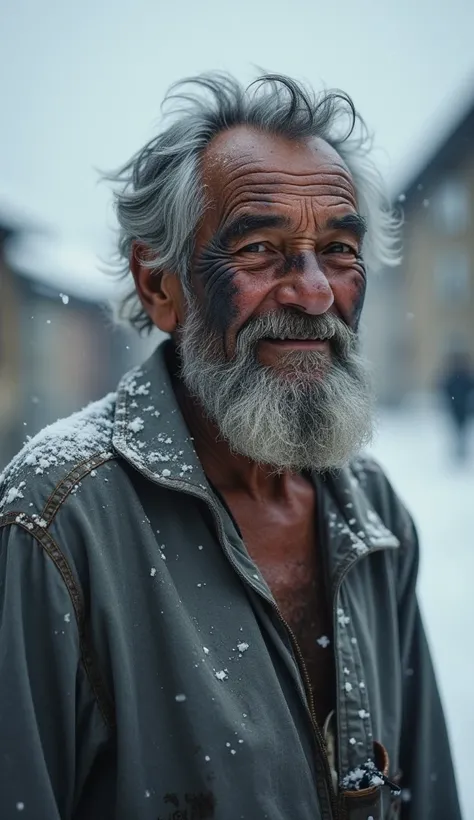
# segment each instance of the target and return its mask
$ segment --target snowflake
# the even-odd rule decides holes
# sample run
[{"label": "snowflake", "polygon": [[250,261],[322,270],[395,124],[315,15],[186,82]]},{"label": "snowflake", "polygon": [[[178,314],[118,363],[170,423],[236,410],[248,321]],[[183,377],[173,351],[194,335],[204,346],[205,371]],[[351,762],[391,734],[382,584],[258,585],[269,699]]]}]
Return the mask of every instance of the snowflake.
[{"label": "snowflake", "polygon": [[215,676],[218,680],[223,681],[228,678],[228,676],[224,670],[219,671],[215,672]]},{"label": "snowflake", "polygon": [[71,616],[70,613],[66,613],[64,616],[64,621],[69,624]]},{"label": "snowflake", "polygon": [[186,701],[186,695],[181,693],[175,696],[175,700],[178,702],[182,702]]},{"label": "snowflake", "polygon": [[24,495],[21,489],[25,487],[25,482],[23,481],[16,487],[12,487],[6,494],[1,506],[9,504],[18,499],[24,498]]},{"label": "snowflake", "polygon": [[325,635],[324,635],[317,639],[317,643],[323,648],[327,648],[330,644],[330,642],[329,638]]},{"label": "snowflake", "polygon": [[157,571],[155,567],[151,567],[150,572],[150,576],[153,577],[155,576]]},{"label": "snowflake", "polygon": [[144,429],[144,424],[143,420],[139,417],[136,417],[136,418],[129,422],[128,424],[128,428],[131,432],[136,433],[137,433]]},{"label": "snowflake", "polygon": [[237,644],[237,648],[241,654],[242,653],[244,652],[249,648],[249,644],[245,642],[240,642],[242,643]]}]

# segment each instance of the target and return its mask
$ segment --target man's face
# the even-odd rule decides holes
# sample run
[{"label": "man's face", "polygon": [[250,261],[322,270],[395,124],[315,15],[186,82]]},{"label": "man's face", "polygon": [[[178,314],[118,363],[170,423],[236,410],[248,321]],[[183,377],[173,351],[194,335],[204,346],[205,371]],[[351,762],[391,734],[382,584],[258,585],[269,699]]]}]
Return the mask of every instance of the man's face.
[{"label": "man's face", "polygon": [[[308,143],[297,142],[240,127],[219,135],[207,149],[202,168],[206,193],[212,205],[207,211],[197,236],[192,274],[193,284],[199,301],[204,305],[207,322],[221,337],[227,354],[231,356],[240,330],[252,318],[273,312],[292,311],[311,316],[331,313],[356,330],[364,300],[366,279],[361,252],[365,225],[357,211],[355,191],[351,177],[340,157],[328,144],[318,140]],[[257,358],[264,364],[277,367],[282,356],[290,350],[318,350],[329,353],[327,344],[297,340],[281,342],[261,340]]]},{"label": "man's face", "polygon": [[369,436],[368,423],[370,398],[366,375],[356,349],[356,332],[364,299],[366,278],[361,252],[365,225],[358,213],[352,179],[338,154],[323,141],[297,142],[241,127],[220,134],[209,146],[202,161],[202,173],[209,205],[197,235],[191,273],[193,296],[179,337],[183,364],[183,378],[234,449],[256,461],[274,464],[278,469],[325,468],[342,464]]}]

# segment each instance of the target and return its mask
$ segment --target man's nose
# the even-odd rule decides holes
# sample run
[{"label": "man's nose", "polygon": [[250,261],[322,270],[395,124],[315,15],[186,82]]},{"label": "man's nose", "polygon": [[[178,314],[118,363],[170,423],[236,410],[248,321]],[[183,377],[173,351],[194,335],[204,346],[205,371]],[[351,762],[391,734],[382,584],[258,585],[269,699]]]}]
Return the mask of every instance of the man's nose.
[{"label": "man's nose", "polygon": [[303,312],[313,315],[320,315],[328,311],[334,301],[334,295],[328,280],[315,253],[309,251],[301,253],[294,257],[280,281],[276,293],[279,304],[285,307],[293,307]]}]

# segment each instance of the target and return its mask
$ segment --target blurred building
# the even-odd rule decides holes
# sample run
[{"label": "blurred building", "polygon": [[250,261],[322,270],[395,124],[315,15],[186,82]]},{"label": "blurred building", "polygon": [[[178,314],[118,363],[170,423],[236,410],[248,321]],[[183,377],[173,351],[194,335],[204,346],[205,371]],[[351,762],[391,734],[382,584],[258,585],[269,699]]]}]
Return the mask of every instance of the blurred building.
[{"label": "blurred building", "polygon": [[136,335],[112,327],[104,307],[112,285],[92,270],[81,275],[64,254],[52,253],[51,241],[33,231],[0,222],[0,470],[22,444],[26,437],[59,418],[79,409],[85,404],[114,389],[121,374],[147,354],[150,345],[140,341]]},{"label": "blurred building", "polygon": [[439,146],[396,199],[404,214],[403,245],[403,262],[401,268],[384,271],[370,282],[367,307],[367,341],[368,353],[374,364],[377,384],[381,400],[386,403],[396,403],[408,395],[429,393],[436,384],[440,368],[449,353],[454,350],[467,351],[474,357],[474,102]]}]

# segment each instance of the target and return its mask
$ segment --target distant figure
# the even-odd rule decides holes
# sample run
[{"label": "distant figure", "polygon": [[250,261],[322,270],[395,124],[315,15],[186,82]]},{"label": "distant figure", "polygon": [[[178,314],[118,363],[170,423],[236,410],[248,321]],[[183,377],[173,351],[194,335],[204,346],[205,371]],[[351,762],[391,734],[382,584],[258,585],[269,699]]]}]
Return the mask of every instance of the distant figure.
[{"label": "distant figure", "polygon": [[474,411],[474,371],[468,354],[460,350],[449,355],[440,383],[440,387],[448,415],[451,421],[454,432],[454,450],[456,458],[460,461],[464,461],[468,453],[468,437],[469,423]]}]

